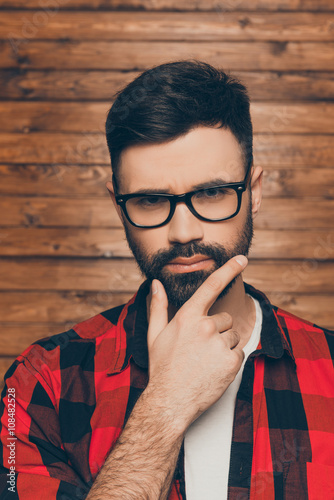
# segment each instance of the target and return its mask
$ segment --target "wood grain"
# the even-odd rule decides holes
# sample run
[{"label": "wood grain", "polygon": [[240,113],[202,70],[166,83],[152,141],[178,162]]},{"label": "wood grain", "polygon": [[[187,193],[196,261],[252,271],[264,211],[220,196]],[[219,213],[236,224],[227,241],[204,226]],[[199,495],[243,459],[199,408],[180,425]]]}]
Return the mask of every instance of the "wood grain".
[{"label": "wood grain", "polygon": [[[135,292],[142,281],[140,274],[135,263],[132,259],[47,259],[32,259],[34,258],[20,259],[9,258],[1,260],[0,279],[0,289],[15,290],[69,290],[128,292]],[[322,262],[313,257],[302,261],[284,260],[273,260],[251,261],[244,273],[245,280],[257,288],[264,291],[289,293],[334,294],[333,272],[334,268],[334,262]]]},{"label": "wood grain", "polygon": [[[73,198],[91,197],[104,198],[110,198],[104,183],[111,179],[111,166],[95,165],[91,166],[81,165],[72,165],[19,164],[15,165],[5,164],[0,164],[0,194],[9,195],[20,195],[37,197],[56,196],[62,197],[69,195]],[[323,197],[328,199],[334,197],[334,169],[330,167],[302,167],[297,165],[287,168],[283,165],[275,167],[267,165],[263,175],[263,197]]]},{"label": "wood grain", "polygon": [[299,168],[298,165],[289,169],[283,167],[265,168],[263,176],[263,197],[292,197],[296,198],[301,197],[322,197],[328,199],[334,197],[334,169],[331,167],[327,168],[317,167],[313,167]]},{"label": "wood grain", "polygon": [[33,226],[68,226],[87,227],[91,226],[108,227],[120,227],[120,221],[110,198],[92,199],[87,198],[81,199],[67,197],[63,198],[27,198],[21,197],[16,199],[11,197],[0,198],[0,210],[3,215],[1,224],[4,226],[20,225]]},{"label": "wood grain", "polygon": [[28,41],[15,39],[0,41],[0,68],[68,69],[73,70],[101,69],[112,70],[143,70],[152,66],[181,59],[198,58],[229,71],[273,71],[326,71],[333,66],[334,42],[287,42],[283,41],[225,42],[179,42],[175,41],[165,42],[136,41],[135,45],[132,41],[37,41],[33,39]]},{"label": "wood grain", "polygon": [[323,228],[328,230],[334,227],[333,211],[334,207],[332,200],[322,199],[316,197],[301,199],[295,198],[263,199],[261,208],[255,220],[255,228],[275,230],[282,229],[318,229]]},{"label": "wood grain", "polygon": [[17,290],[74,290],[128,292],[135,292],[142,280],[135,263],[132,259],[114,259],[110,260],[98,259],[37,259],[8,259],[0,261],[0,289]]},{"label": "wood grain", "polygon": [[[33,323],[53,323],[72,324],[76,323],[101,312],[125,303],[132,297],[133,293],[94,292],[74,291],[10,291],[0,291],[0,313],[1,321],[7,323],[17,323],[22,329],[22,325]],[[47,335],[48,333],[40,333],[39,331],[38,335]]]},{"label": "wood grain", "polygon": [[[106,10],[113,10],[122,9],[134,11],[136,10],[157,11],[173,10],[176,11],[209,11],[214,10],[217,14],[237,10],[274,11],[320,11],[329,12],[333,11],[333,5],[332,0],[291,0],[239,0],[231,2],[230,0],[196,0],[196,2],[189,2],[189,0],[58,0],[54,7],[50,6],[49,10],[51,14],[58,11],[58,9],[67,10],[75,9],[80,10],[93,10],[97,9]],[[22,0],[0,0],[0,7],[5,8],[40,9],[41,4],[40,0]]]},{"label": "wood grain", "polygon": [[68,257],[104,257],[108,258],[119,257],[131,257],[132,255],[126,243],[124,233],[122,229],[114,229],[109,231],[105,229],[73,228],[63,228],[59,229],[43,228],[9,228],[6,232],[6,237],[1,237],[0,256],[29,256]]},{"label": "wood grain", "polygon": [[13,322],[15,323],[0,323],[0,352],[2,353],[2,357],[0,357],[0,377],[3,376],[3,367],[7,366],[4,356],[12,357],[13,356],[17,357],[20,354],[30,345],[38,340],[60,333],[66,332],[72,325],[65,323],[45,323],[27,324],[27,325]]},{"label": "wood grain", "polygon": [[[104,229],[88,228],[23,228],[19,228],[12,228],[0,233],[0,256],[69,257],[98,257],[113,258],[122,257],[127,258],[132,256],[125,239],[123,228],[109,230]],[[257,229],[255,235],[250,256],[254,259],[275,259],[278,254],[280,258],[295,259],[315,258],[319,260],[334,259],[334,231],[322,230],[263,230]],[[7,236],[1,237],[1,233]]]},{"label": "wood grain", "polygon": [[[49,132],[79,132],[104,133],[105,122],[108,111],[111,106],[112,102],[72,102],[43,102],[43,106],[38,102],[11,101],[5,102],[0,102],[0,132],[19,132],[24,133],[40,131]],[[334,104],[322,102],[316,103],[274,103],[258,102],[251,105],[251,114],[255,133],[288,134],[334,134]]]},{"label": "wood grain", "polygon": [[[111,102],[114,92],[120,89],[139,75],[139,71],[129,71],[125,72],[104,70],[98,71],[88,69],[75,71],[71,70],[32,70],[20,68],[0,70],[0,79],[1,93],[4,99],[75,101],[85,100],[106,101]],[[258,101],[269,100],[273,102],[301,100],[322,101],[334,99],[334,80],[330,72],[309,71],[287,72],[263,71],[259,72],[245,71],[234,71],[235,75],[239,77],[248,88],[252,101]]]},{"label": "wood grain", "polygon": [[[4,214],[1,221],[1,239],[5,239],[10,226],[43,227],[99,227],[110,228],[121,227],[121,223],[111,201],[107,199],[86,198],[82,199],[72,198],[47,198],[1,197],[0,202],[0,213]],[[334,225],[333,213],[334,207],[334,200],[317,198],[313,199],[305,198],[273,198],[262,199],[261,209],[255,220],[255,228],[260,229],[268,229],[272,230],[285,229],[333,229]]]},{"label": "wood grain", "polygon": [[218,11],[208,12],[166,12],[162,13],[154,12],[137,12],[134,16],[133,12],[63,12],[59,11],[53,17],[40,9],[28,13],[24,11],[8,12],[2,11],[0,19],[0,30],[2,38],[8,39],[16,37],[26,40],[31,38],[45,40],[53,40],[66,39],[83,41],[88,40],[96,41],[101,40],[126,40],[136,42],[140,40],[163,41],[246,41],[311,41],[322,42],[334,40],[334,30],[332,29],[334,18],[332,13],[321,13],[299,12],[295,14],[290,12],[225,12],[221,16]]},{"label": "wood grain", "polygon": [[70,134],[39,132],[33,132],[29,134],[11,133],[0,133],[1,161],[15,163],[30,162],[43,163],[60,163],[65,166],[72,163],[87,164],[110,164],[106,141],[104,134]]}]

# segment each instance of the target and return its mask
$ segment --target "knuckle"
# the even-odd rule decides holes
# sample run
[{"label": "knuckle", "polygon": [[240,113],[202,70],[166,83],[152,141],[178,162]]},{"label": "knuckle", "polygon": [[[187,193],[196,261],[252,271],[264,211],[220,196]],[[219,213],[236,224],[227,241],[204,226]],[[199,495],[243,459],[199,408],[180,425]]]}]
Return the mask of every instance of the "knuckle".
[{"label": "knuckle", "polygon": [[204,318],[206,319],[202,321],[201,330],[203,334],[207,335],[211,335],[217,332],[217,328],[216,324],[214,320],[210,318]]},{"label": "knuckle", "polygon": [[243,350],[239,349],[233,349],[229,350],[228,358],[226,362],[226,366],[227,366],[230,373],[236,373],[238,372],[240,368],[244,358],[244,354]]},{"label": "knuckle", "polygon": [[224,346],[224,348],[228,348],[230,350],[237,346],[240,340],[240,336],[236,330],[229,329],[224,332],[223,332],[221,336],[223,340]]},{"label": "knuckle", "polygon": [[233,319],[231,315],[230,314],[226,312],[222,312],[221,315],[222,322],[223,322],[227,329],[231,328],[233,323]]},{"label": "knuckle", "polygon": [[187,311],[184,307],[178,310],[174,317],[174,320],[177,326],[180,327],[186,323],[187,323],[188,319],[187,318]]},{"label": "knuckle", "polygon": [[231,329],[232,334],[238,339],[240,338],[239,332],[235,329]]},{"label": "knuckle", "polygon": [[238,372],[240,368],[240,364],[242,363],[243,359],[243,357],[238,353],[237,355],[236,351],[231,358],[230,362],[230,366],[231,372],[235,372],[234,373]]},{"label": "knuckle", "polygon": [[235,330],[230,330],[233,342],[235,342],[235,346],[236,345],[238,344],[240,340],[240,336],[238,332]]}]

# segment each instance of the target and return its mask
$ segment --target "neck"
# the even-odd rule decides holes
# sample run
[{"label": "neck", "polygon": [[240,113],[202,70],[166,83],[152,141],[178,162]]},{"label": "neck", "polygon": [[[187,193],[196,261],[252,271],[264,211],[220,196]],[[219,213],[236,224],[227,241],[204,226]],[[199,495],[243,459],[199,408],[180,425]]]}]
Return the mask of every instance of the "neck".
[{"label": "neck", "polygon": [[233,319],[233,324],[232,328],[237,331],[240,337],[239,347],[242,348],[246,345],[251,335],[254,328],[256,317],[256,309],[253,300],[246,294],[242,277],[239,275],[228,293],[223,297],[215,302],[209,311],[208,315],[218,314],[224,311],[231,315]]}]

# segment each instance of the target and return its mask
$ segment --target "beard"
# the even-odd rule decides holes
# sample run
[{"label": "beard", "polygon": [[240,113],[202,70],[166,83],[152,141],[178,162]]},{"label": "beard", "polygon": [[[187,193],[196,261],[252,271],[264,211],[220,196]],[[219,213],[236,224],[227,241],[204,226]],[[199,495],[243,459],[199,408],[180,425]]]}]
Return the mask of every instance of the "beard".
[{"label": "beard", "polygon": [[[163,284],[168,298],[168,303],[179,309],[195,292],[201,285],[214,271],[222,266],[233,257],[241,254],[247,256],[250,248],[253,236],[253,222],[251,210],[251,198],[244,226],[237,236],[236,240],[231,248],[227,248],[219,243],[207,244],[194,241],[187,244],[175,243],[171,248],[166,250],[162,249],[152,255],[143,250],[134,239],[126,223],[124,225],[127,241],[142,274],[150,281],[157,279]],[[178,257],[191,257],[197,254],[201,254],[213,259],[214,265],[209,270],[201,270],[184,273],[173,273],[166,270],[165,266]],[[234,277],[219,295],[217,300],[225,296],[233,286],[236,281],[237,277]]]}]

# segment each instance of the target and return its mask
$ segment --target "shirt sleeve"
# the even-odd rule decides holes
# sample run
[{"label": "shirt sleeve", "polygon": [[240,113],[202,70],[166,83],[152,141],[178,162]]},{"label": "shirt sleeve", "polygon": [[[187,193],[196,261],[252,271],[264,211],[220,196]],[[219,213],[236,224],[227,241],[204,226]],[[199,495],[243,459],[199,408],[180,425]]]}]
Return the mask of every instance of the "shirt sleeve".
[{"label": "shirt sleeve", "polygon": [[1,448],[0,459],[0,499],[23,500],[34,500],[41,497],[41,493],[47,500],[71,499],[75,500],[84,499],[87,495],[90,488],[81,478],[79,474],[70,463],[62,442],[57,407],[57,387],[53,387],[51,382],[36,369],[23,354],[13,364],[5,375],[5,385],[2,393],[0,405],[0,444]]}]

